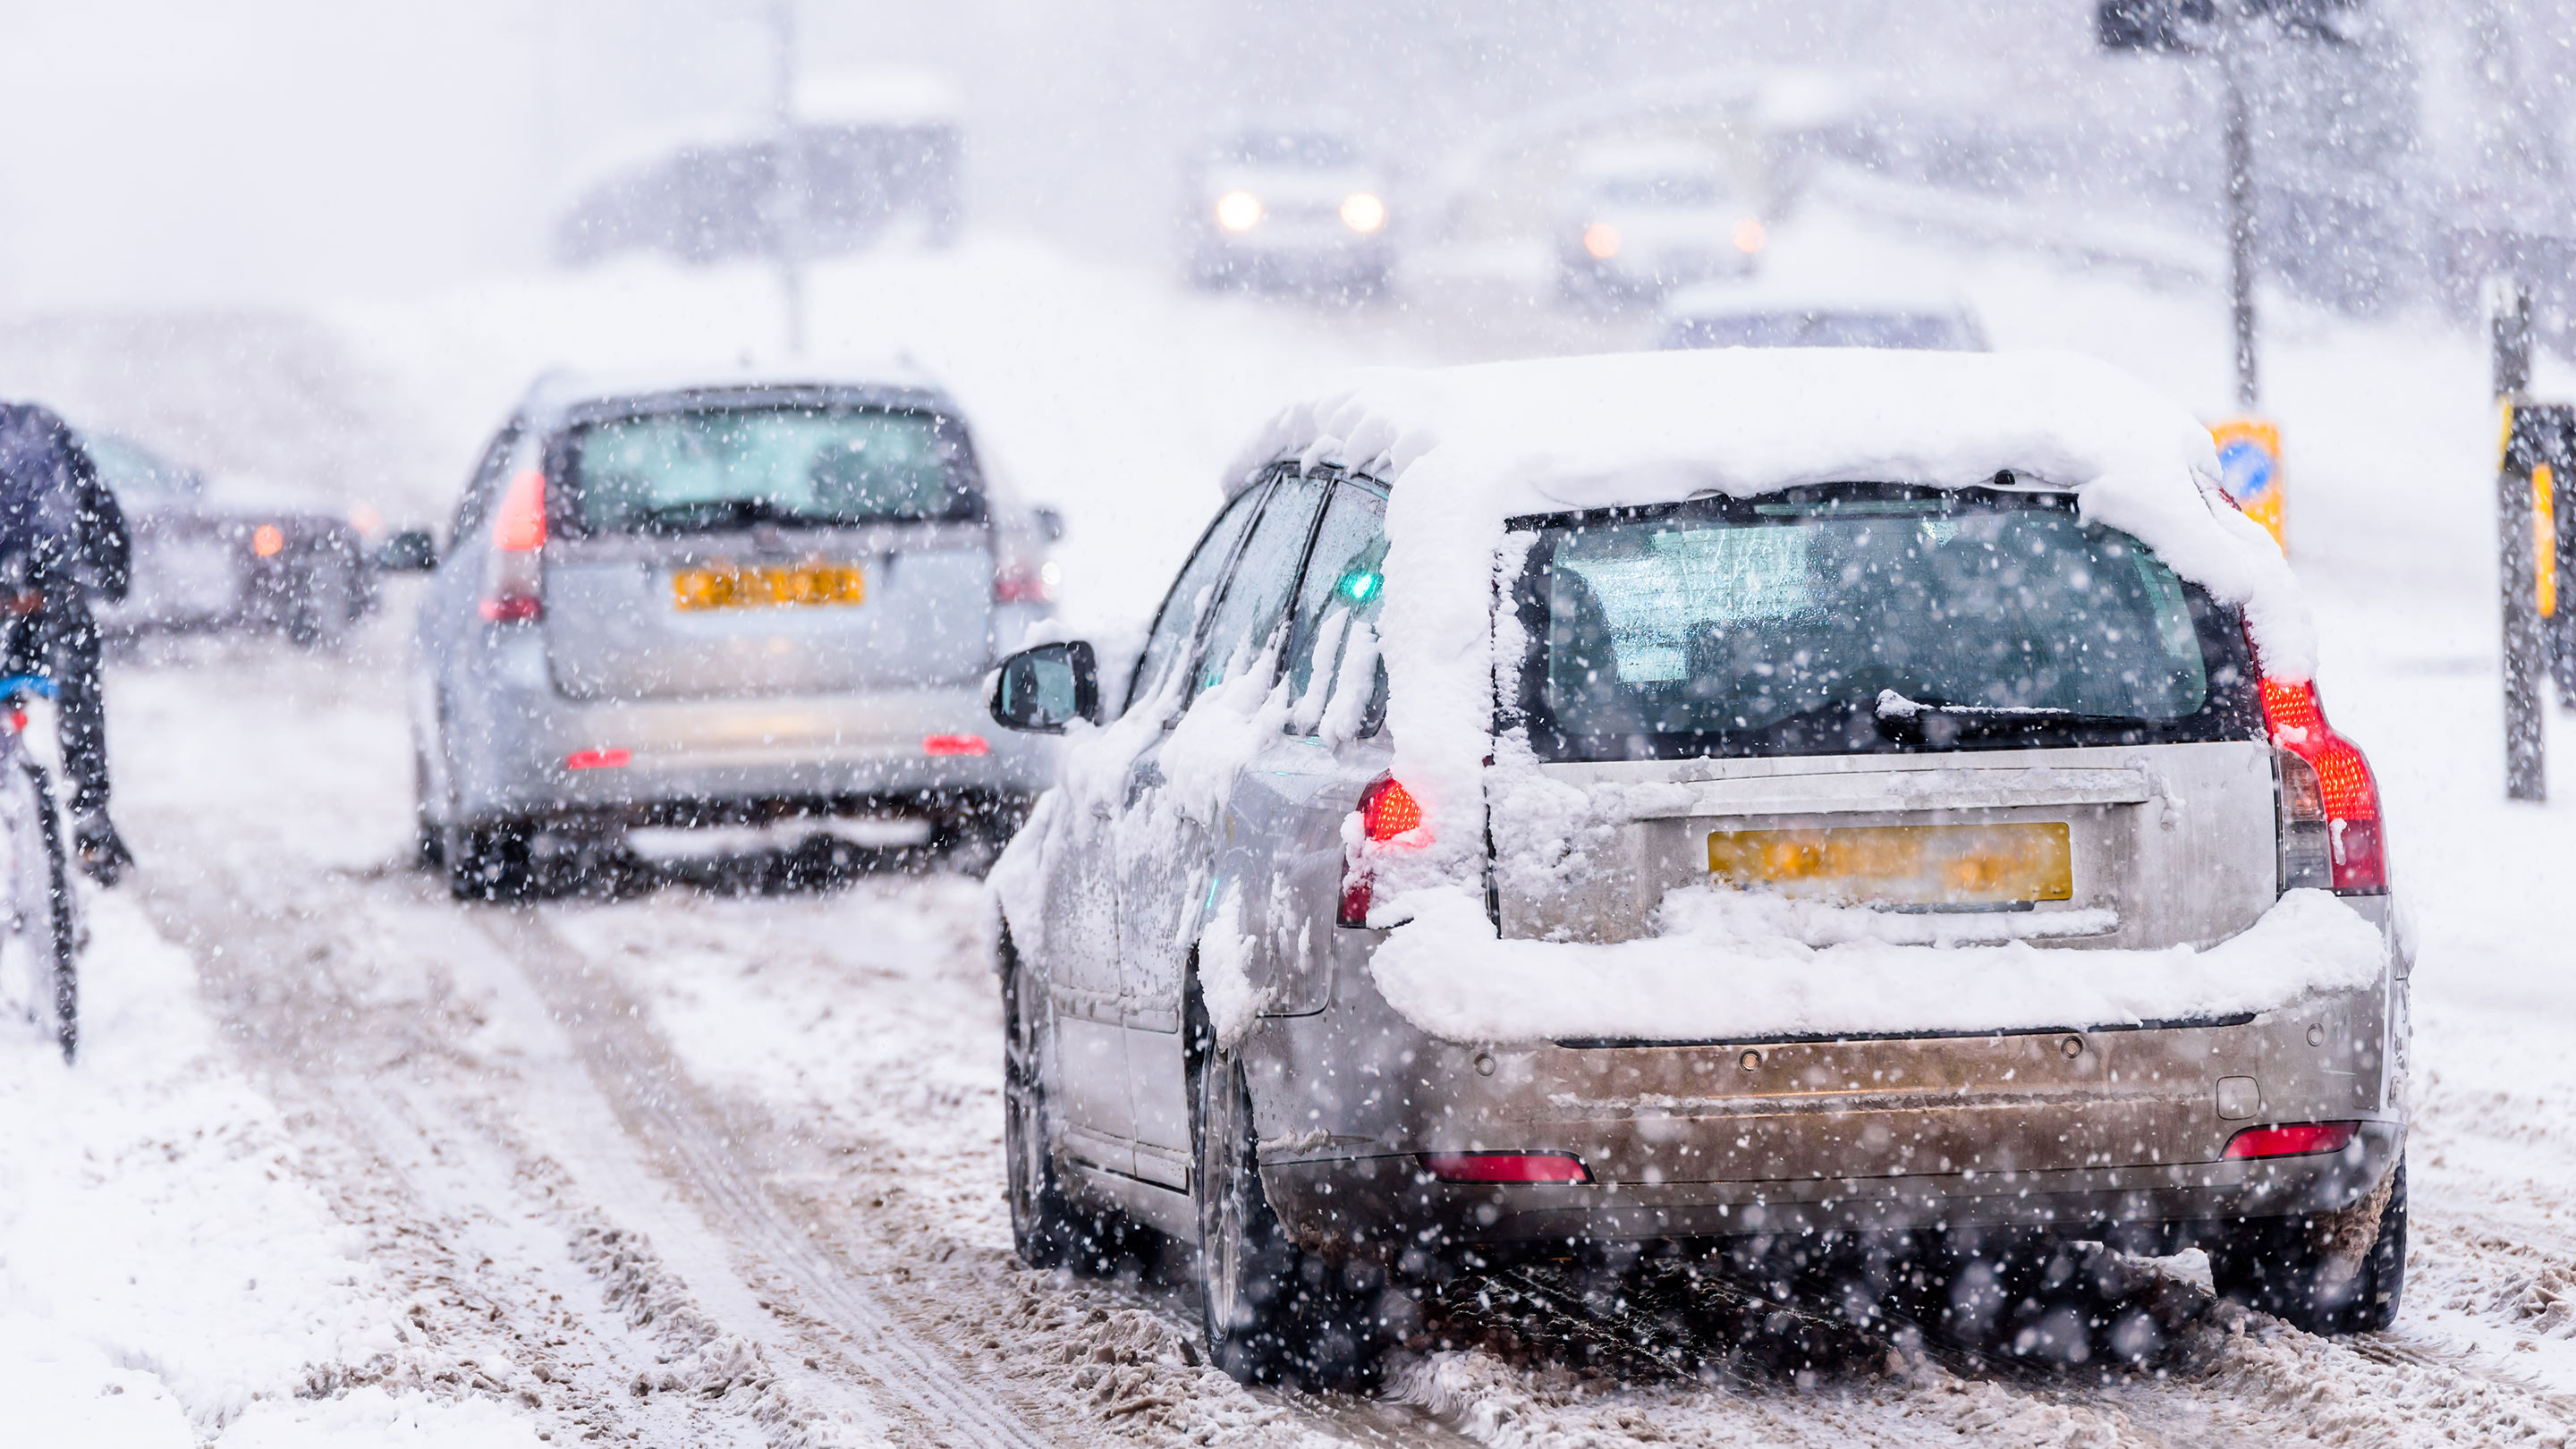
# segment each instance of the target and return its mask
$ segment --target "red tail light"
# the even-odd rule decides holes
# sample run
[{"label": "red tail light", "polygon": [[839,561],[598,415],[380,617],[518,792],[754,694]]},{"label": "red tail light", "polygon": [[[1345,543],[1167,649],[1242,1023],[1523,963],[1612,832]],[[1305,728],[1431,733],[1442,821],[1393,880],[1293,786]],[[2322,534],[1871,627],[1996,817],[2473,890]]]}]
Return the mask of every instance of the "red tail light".
[{"label": "red tail light", "polygon": [[1423,815],[1420,805],[1402,785],[1390,777],[1377,782],[1364,793],[1359,806],[1365,835],[1372,842],[1385,843],[1422,825]]},{"label": "red tail light", "polygon": [[2356,1135],[2357,1123],[2344,1121],[2280,1125],[2255,1128],[2238,1133],[2227,1145],[2224,1156],[2229,1159],[2267,1158],[2340,1152],[2350,1144]]},{"label": "red tail light", "polygon": [[1042,604],[1054,602],[1057,566],[1051,562],[1033,562],[1025,560],[1006,560],[997,566],[993,586],[993,602],[1000,604]]},{"label": "red tail light", "polygon": [[479,609],[482,619],[496,623],[530,622],[542,617],[542,551],[547,541],[545,475],[538,469],[527,469],[513,475],[500,500],[493,519],[493,552],[487,575],[487,589]]},{"label": "red tail light", "polygon": [[[1421,826],[1424,817],[1418,801],[1391,776],[1373,783],[1362,795],[1358,808],[1364,835],[1370,844],[1384,845]],[[1372,900],[1372,883],[1367,867],[1346,861],[1337,920],[1341,926],[1365,927]]]},{"label": "red tail light", "polygon": [[1563,1153],[1523,1153],[1475,1152],[1422,1154],[1420,1160],[1425,1170],[1440,1181],[1479,1184],[1590,1183],[1588,1170],[1575,1155]]},{"label": "red tail light", "polygon": [[2281,885],[2286,889],[2302,885],[2362,894],[2384,892],[2387,882],[2380,805],[2372,773],[2362,752],[2328,725],[2311,682],[2264,678],[2261,683],[2263,709],[2280,768],[2280,823]]},{"label": "red tail light", "polygon": [[983,756],[989,754],[989,743],[979,734],[927,735],[923,741],[924,754],[935,756]]},{"label": "red tail light", "polygon": [[569,770],[625,767],[631,763],[631,751],[625,748],[606,748],[577,751],[567,755],[564,760],[564,767]]}]

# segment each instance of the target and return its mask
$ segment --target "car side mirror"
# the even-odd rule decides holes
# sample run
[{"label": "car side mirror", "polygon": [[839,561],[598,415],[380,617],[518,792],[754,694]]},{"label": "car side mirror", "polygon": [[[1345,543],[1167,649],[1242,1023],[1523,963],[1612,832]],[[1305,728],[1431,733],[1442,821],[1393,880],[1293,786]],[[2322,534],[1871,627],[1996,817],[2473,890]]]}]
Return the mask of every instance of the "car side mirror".
[{"label": "car side mirror", "polygon": [[1063,514],[1053,507],[1039,506],[1031,509],[1031,516],[1037,532],[1043,541],[1049,544],[1060,542],[1065,537],[1066,525]]},{"label": "car side mirror", "polygon": [[427,572],[436,569],[438,556],[433,535],[426,529],[400,529],[388,534],[374,551],[372,561],[375,568],[387,572]]},{"label": "car side mirror", "polygon": [[1060,734],[1075,718],[1097,723],[1100,715],[1100,693],[1095,650],[1087,641],[1042,644],[1006,657],[994,673],[988,706],[993,721],[1013,731]]}]

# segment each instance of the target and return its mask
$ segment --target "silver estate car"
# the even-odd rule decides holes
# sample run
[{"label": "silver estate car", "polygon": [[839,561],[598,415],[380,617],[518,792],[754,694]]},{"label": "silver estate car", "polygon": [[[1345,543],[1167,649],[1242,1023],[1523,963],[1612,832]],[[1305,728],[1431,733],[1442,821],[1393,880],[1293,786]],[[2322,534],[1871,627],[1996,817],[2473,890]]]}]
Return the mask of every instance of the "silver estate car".
[{"label": "silver estate car", "polygon": [[[1120,786],[1091,781],[1088,807],[1051,792],[998,868],[1010,1202],[1019,1251],[1030,1263],[1101,1267],[1136,1223],[1194,1244],[1212,1357],[1241,1377],[1344,1381],[1418,1326],[1419,1285],[1516,1256],[1691,1248],[1789,1280],[1840,1252],[1902,1252],[1935,1288],[1935,1317],[2012,1342],[2034,1284],[2077,1243],[2150,1253],[2205,1247],[2218,1291],[2322,1332],[2385,1326],[2403,1273],[2406,995],[2402,933],[2390,927],[2375,789],[2359,752],[2325,726],[2309,686],[2261,679],[2239,614],[2048,490],[1832,484],[1510,521],[1529,562],[1494,587],[1497,649],[1521,649],[1519,697],[1494,701],[1495,749],[1529,749],[1542,776],[1616,805],[1572,888],[1536,895],[1488,865],[1487,912],[1503,943],[1637,939],[1666,891],[1715,883],[1794,894],[1824,877],[1893,918],[2018,934],[2044,957],[2227,942],[2300,887],[2342,899],[2377,979],[2270,1009],[2158,1021],[2069,1019],[2037,1029],[1671,1041],[1576,1034],[1538,1043],[1444,1039],[1382,995],[1363,853],[1423,819],[1391,770],[1387,665],[1358,657],[1383,604],[1387,488],[1368,476],[1283,458],[1230,499],[1181,571],[1123,690],[1084,642],[1050,643],[1004,660],[991,685],[997,721],[1038,732],[1155,709]],[[1191,707],[1250,670],[1283,683],[1287,707],[1201,809],[1168,810]],[[1488,795],[1484,851],[1535,828]]]},{"label": "silver estate car", "polygon": [[989,730],[979,684],[1000,648],[1020,642],[1049,592],[1026,532],[1001,517],[955,404],[932,385],[902,377],[634,382],[541,379],[486,449],[418,611],[411,701],[422,853],[461,897],[507,896],[670,835],[809,850],[915,844],[937,847],[1005,840],[1048,775],[1049,742]]}]

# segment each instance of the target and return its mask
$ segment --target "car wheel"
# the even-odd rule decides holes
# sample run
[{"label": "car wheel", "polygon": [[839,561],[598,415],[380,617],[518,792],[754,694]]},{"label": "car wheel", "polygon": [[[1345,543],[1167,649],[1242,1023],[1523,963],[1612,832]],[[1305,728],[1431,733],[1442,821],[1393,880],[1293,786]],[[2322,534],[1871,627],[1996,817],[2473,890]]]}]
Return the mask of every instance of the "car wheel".
[{"label": "car wheel", "polygon": [[1192,1127],[1196,1166],[1194,1185],[1199,1228],[1197,1275],[1210,1360],[1241,1382],[1291,1382],[1313,1388],[1360,1388],[1374,1379],[1383,1342],[1372,1295],[1347,1286],[1341,1267],[1298,1248],[1268,1203],[1258,1168],[1255,1126],[1243,1069],[1232,1053],[1218,1046],[1193,988],[1185,1027],[1192,1047]]},{"label": "car wheel", "polygon": [[1117,1259],[1111,1241],[1115,1235],[1098,1218],[1075,1207],[1064,1193],[1056,1173],[1043,1076],[1039,1064],[1040,1032],[1035,1010],[1022,1005],[1026,980],[1006,933],[1000,951],[1005,1037],[1004,1079],[1006,1187],[1016,1254],[1031,1268],[1067,1267],[1079,1272],[1100,1272]]},{"label": "car wheel", "polygon": [[532,893],[535,882],[534,864],[528,848],[529,830],[516,822],[479,826],[465,826],[451,822],[443,828],[440,855],[451,895],[460,901],[521,901]]},{"label": "car wheel", "polygon": [[2305,1331],[2330,1335],[2381,1330],[2393,1323],[2403,1293],[2408,1214],[2405,1169],[2402,1157],[2382,1194],[2377,1192],[2344,1212],[2305,1217],[2251,1220],[2239,1224],[2218,1242],[2207,1246],[2217,1295],[2268,1312]]},{"label": "car wheel", "polygon": [[415,751],[415,863],[423,870],[436,870],[442,866],[444,857],[444,833],[432,815],[429,802],[430,780],[426,759]]}]

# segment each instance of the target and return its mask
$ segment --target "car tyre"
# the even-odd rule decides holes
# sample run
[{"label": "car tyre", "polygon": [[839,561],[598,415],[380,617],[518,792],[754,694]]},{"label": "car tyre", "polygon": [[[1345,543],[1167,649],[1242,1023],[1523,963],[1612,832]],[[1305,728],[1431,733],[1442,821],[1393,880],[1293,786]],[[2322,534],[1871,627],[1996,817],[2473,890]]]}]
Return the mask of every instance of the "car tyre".
[{"label": "car tyre", "polygon": [[1210,1360],[1242,1383],[1288,1383],[1316,1389],[1360,1389],[1375,1380],[1384,1341],[1373,1295],[1348,1285],[1342,1267],[1298,1247],[1269,1204],[1257,1165],[1257,1139],[1248,1089],[1239,1060],[1218,1045],[1194,986],[1188,1001],[1195,1201],[1200,1229],[1196,1271]]},{"label": "car tyre", "polygon": [[506,822],[492,825],[470,826],[451,823],[443,828],[440,855],[451,895],[458,900],[496,902],[523,900],[532,894],[535,886],[534,863],[529,850],[529,830],[522,824]]},{"label": "car tyre", "polygon": [[1114,1231],[1103,1220],[1076,1207],[1065,1194],[1057,1175],[1048,1123],[1048,1107],[1040,1062],[1041,1034],[1035,1011],[1022,1005],[1026,979],[1006,932],[1000,948],[1000,971],[1005,1032],[1004,1095],[1007,1196],[1016,1253],[1027,1266],[1040,1269],[1063,1267],[1081,1273],[1105,1272],[1115,1262]]},{"label": "car tyre", "polygon": [[2338,1260],[2332,1240],[2361,1226],[2345,1220],[2349,1213],[2244,1221],[2207,1249],[2217,1295],[2266,1312],[2308,1332],[2331,1335],[2382,1330],[2393,1324],[2403,1293],[2408,1214],[2405,1168],[2402,1156],[2394,1171],[2369,1244],[2355,1267],[2348,1256]]},{"label": "car tyre", "polygon": [[415,752],[415,859],[418,867],[425,870],[440,870],[444,863],[444,833],[432,814],[429,802],[430,778],[426,759]]}]

